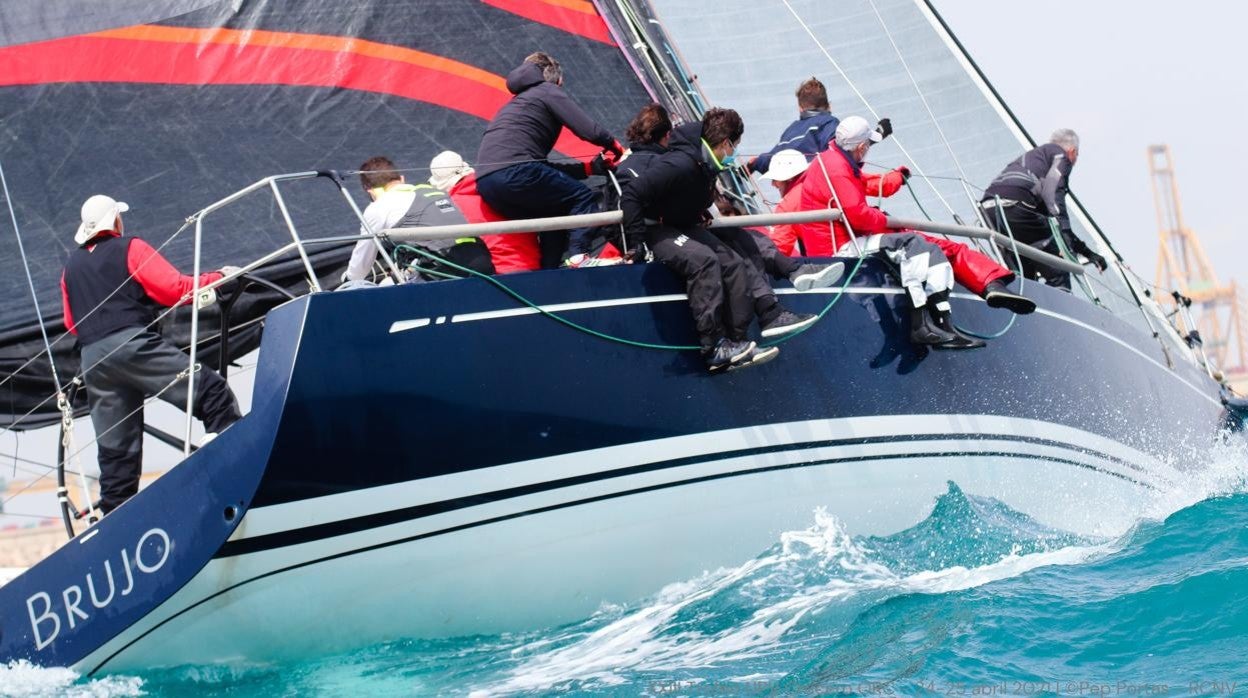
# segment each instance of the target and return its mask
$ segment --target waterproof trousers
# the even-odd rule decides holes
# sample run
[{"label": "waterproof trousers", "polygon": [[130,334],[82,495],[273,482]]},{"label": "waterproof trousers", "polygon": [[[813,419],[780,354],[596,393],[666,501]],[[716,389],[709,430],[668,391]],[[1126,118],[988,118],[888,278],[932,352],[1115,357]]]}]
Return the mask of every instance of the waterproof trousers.
[{"label": "waterproof trousers", "polygon": [[[599,211],[598,198],[584,184],[543,162],[527,162],[515,164],[488,174],[476,180],[477,190],[484,201],[498,213],[511,220],[595,213]],[[566,256],[589,253],[588,228],[578,228],[567,232],[549,231],[538,234],[541,253],[541,266],[545,269],[559,268]]]},{"label": "waterproof trousers", "polygon": [[[1061,251],[1053,240],[1052,229],[1048,217],[1037,211],[1019,203],[998,208],[993,200],[991,207],[985,201],[983,205],[984,217],[992,228],[1002,235],[1012,236],[1016,242],[1034,247],[1045,252],[1061,257]],[[1021,256],[1016,261],[1014,250],[1002,247],[1003,257],[1010,268],[1021,272],[1026,279],[1043,279],[1047,285],[1071,291],[1071,275],[1067,272],[1055,269]]]},{"label": "waterproof trousers", "polygon": [[901,284],[906,290],[913,308],[925,307],[929,295],[946,294],[952,289],[955,275],[952,265],[938,244],[921,234],[910,232],[897,232],[872,235],[858,238],[857,247],[852,241],[836,252],[839,257],[853,257],[859,254],[879,253],[889,261]]},{"label": "waterproof trousers", "polygon": [[647,228],[646,241],[656,260],[664,264],[685,281],[689,304],[702,350],[708,352],[713,349],[720,339],[744,340],[754,315],[754,297],[751,285],[749,264],[713,234],[700,226],[674,227],[656,224]]},{"label": "waterproof trousers", "polygon": [[[189,357],[158,334],[149,330],[129,328],[82,347],[81,356],[92,422],[95,430],[100,472],[100,509],[106,514],[137,493],[141,469],[145,399],[154,396],[183,409],[186,405],[187,381],[181,374],[188,369]],[[215,371],[202,366],[195,374],[195,398],[192,404],[193,416],[201,420],[209,433],[218,433],[241,418],[237,402],[226,381]]]}]

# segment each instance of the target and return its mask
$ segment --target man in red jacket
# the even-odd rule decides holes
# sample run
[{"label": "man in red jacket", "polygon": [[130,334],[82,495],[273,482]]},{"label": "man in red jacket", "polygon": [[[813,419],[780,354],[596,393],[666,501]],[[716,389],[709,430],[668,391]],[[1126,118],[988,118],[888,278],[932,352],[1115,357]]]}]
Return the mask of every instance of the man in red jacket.
[{"label": "man in red jacket", "polygon": [[[156,396],[180,408],[186,406],[189,357],[152,329],[161,308],[189,303],[196,279],[182,274],[141,238],[123,237],[122,214],[129,206],[104,195],[94,195],[81,208],[81,224],[74,238],[78,247],[70,254],[61,279],[64,320],[67,329],[77,336],[93,426],[95,430],[100,472],[100,509],[106,514],[137,493],[142,461],[143,409],[145,399]],[[196,372],[193,416],[202,420],[208,433],[215,435],[241,418],[235,398],[225,380],[216,372],[203,367]],[[217,281],[236,269],[229,267],[199,276],[200,288]]]},{"label": "man in red jacket", "polygon": [[[880,250],[896,265],[913,305],[911,341],[943,348],[972,348],[983,344],[957,334],[949,318],[948,296],[953,279],[986,300],[989,306],[1006,308],[1021,315],[1035,311],[1034,301],[1008,290],[1004,285],[1014,279],[1014,274],[988,257],[958,242],[918,233],[889,230],[885,213],[867,204],[867,196],[890,196],[899,190],[910,173],[903,166],[882,175],[863,173],[862,166],[869,148],[883,137],[861,117],[851,116],[840,122],[832,146],[815,158],[807,170],[802,183],[801,210],[840,208],[844,218],[833,223],[810,223],[797,226],[806,254],[821,256],[837,254],[852,256]],[[934,302],[927,312],[921,312],[930,299]]]}]

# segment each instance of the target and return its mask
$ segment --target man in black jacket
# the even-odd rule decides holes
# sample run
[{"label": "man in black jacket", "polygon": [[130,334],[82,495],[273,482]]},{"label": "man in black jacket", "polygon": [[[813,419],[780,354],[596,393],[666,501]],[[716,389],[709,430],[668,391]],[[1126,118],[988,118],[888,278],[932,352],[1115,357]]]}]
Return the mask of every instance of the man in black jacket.
[{"label": "man in black jacket", "polygon": [[[1103,271],[1107,268],[1107,261],[1074,234],[1065,205],[1069,176],[1079,154],[1079,138],[1072,129],[1059,129],[1053,133],[1050,142],[1033,149],[1007,165],[988,187],[980,204],[989,225],[1002,234],[1010,233],[1017,242],[1030,245],[1060,257],[1062,252],[1055,241],[1049,219],[1055,218],[1065,247],[1075,254],[1082,255]],[[1027,278],[1041,278],[1049,285],[1069,291],[1071,287],[1070,274],[1021,257],[1022,273]],[[1011,268],[1016,266],[1013,252],[1006,248],[1003,255]]]},{"label": "man in black jacket", "polygon": [[[706,228],[719,171],[731,163],[745,126],[733,110],[714,108],[707,111],[700,123],[683,124],[672,131],[668,152],[663,154],[624,189],[621,201],[625,233],[630,237],[644,236],[655,257],[686,280],[689,303],[708,368],[714,372],[761,363],[778,355],[776,347],[760,349],[745,337],[750,323],[757,314],[764,337],[775,337],[807,327],[817,319],[812,315],[797,315],[782,308],[758,271]],[[766,294],[756,292],[766,287]]]},{"label": "man in black jacket", "polygon": [[[518,219],[593,213],[599,211],[596,196],[578,180],[595,173],[592,165],[554,166],[546,160],[564,125],[578,137],[609,152],[612,164],[623,155],[623,148],[615,138],[577,105],[562,88],[563,74],[560,64],[545,53],[537,52],[528,56],[522,64],[508,75],[507,86],[514,96],[495,116],[485,131],[477,157],[476,180],[480,196],[497,212],[509,218]],[[598,261],[588,257],[587,229],[581,228],[566,233],[546,232],[540,234],[543,268],[556,268],[566,260],[568,266],[596,266]]]}]

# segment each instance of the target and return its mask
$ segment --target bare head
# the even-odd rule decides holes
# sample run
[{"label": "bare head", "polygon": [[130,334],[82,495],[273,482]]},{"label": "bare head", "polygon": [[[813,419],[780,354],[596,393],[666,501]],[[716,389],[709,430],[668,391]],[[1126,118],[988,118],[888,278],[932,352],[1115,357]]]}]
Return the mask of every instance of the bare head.
[{"label": "bare head", "polygon": [[735,110],[715,107],[706,111],[702,120],[702,138],[712,150],[717,158],[721,160],[734,152],[742,137],[744,129],[743,121]]},{"label": "bare head", "polygon": [[829,111],[830,107],[825,86],[816,77],[811,77],[798,86],[796,95],[800,111]]},{"label": "bare head", "polygon": [[1053,132],[1050,142],[1058,145],[1062,147],[1071,163],[1074,164],[1077,159],[1079,151],[1079,138],[1074,130],[1067,128],[1059,128]]},{"label": "bare head", "polygon": [[363,163],[360,168],[360,177],[363,188],[374,200],[379,197],[391,183],[403,181],[403,177],[397,170],[396,166],[389,158],[382,156],[376,156]]},{"label": "bare head", "polygon": [[563,72],[560,63],[548,54],[539,51],[531,54],[525,58],[525,63],[531,63],[542,69],[543,73],[543,77],[546,82],[558,85],[563,85]]},{"label": "bare head", "polygon": [[653,103],[643,107],[626,128],[626,137],[631,144],[651,144],[666,145],[668,141],[672,127],[669,113],[665,107],[657,103]]}]

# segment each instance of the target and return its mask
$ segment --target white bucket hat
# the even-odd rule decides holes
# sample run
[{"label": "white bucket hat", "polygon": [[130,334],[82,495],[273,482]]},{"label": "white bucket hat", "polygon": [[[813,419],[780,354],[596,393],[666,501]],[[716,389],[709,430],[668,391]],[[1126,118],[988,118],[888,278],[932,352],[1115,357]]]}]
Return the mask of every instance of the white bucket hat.
[{"label": "white bucket hat", "polygon": [[117,216],[129,210],[129,206],[124,202],[120,202],[106,195],[97,194],[92,196],[85,201],[81,209],[81,223],[75,235],[74,241],[79,246],[84,245],[101,232],[114,229],[114,224]]},{"label": "white bucket hat", "polygon": [[429,178],[429,183],[436,188],[445,191],[449,190],[457,182],[465,176],[473,172],[472,167],[455,151],[443,151],[434,157],[430,164],[431,174]]},{"label": "white bucket hat", "polygon": [[804,154],[794,149],[785,149],[777,152],[771,158],[767,172],[759,176],[763,179],[779,181],[787,181],[804,172],[809,164]]}]

